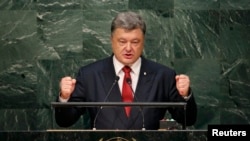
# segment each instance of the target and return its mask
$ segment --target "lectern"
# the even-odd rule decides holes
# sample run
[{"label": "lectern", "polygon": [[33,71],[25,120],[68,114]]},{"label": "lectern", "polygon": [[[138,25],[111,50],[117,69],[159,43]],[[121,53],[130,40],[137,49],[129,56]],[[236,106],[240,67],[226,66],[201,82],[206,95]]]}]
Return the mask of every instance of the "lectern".
[{"label": "lectern", "polygon": [[[40,141],[166,141],[170,140],[175,141],[207,141],[207,130],[190,130],[186,129],[186,125],[184,124],[181,129],[177,130],[90,130],[58,129],[53,129],[55,128],[45,130],[33,131],[0,131],[0,140],[9,141],[35,141],[33,140]],[[186,103],[144,103],[146,102],[141,103],[137,102],[133,103],[106,102],[83,102],[85,103],[72,102],[64,103],[52,102],[51,104],[53,112],[55,107],[68,107],[72,106],[89,107],[100,107],[100,106],[108,108],[114,106],[138,106],[151,108],[152,107],[183,107],[186,112]]]},{"label": "lectern", "polygon": [[[52,132],[66,132],[70,133],[77,132],[82,132],[82,134],[84,134],[88,133],[88,135],[95,134],[96,139],[94,140],[103,141],[135,141],[143,139],[144,141],[147,140],[145,137],[154,136],[160,137],[161,139],[168,138],[166,132],[168,130],[142,130],[91,130],[64,130],[52,129],[47,131]],[[186,129],[186,103],[184,102],[167,102],[169,103],[163,102],[135,102],[131,103],[121,102],[69,102],[65,103],[57,102],[52,102],[51,105],[53,109],[56,107],[95,107],[110,108],[120,106],[136,106],[140,108],[163,108],[174,107],[183,108],[185,113],[184,114],[184,124],[182,124],[182,130],[178,130],[179,134],[180,135],[187,134],[185,133]],[[173,131],[171,132],[176,132],[177,130]],[[164,137],[164,133],[166,136]]]},{"label": "lectern", "polygon": [[118,106],[123,106],[121,107],[128,106],[136,106],[140,108],[159,108],[176,107],[183,108],[184,110],[184,122],[182,125],[182,129],[185,130],[186,128],[186,103],[184,102],[131,102],[133,103],[127,102],[69,102],[65,103],[59,102],[52,102],[51,105],[53,109],[56,107],[97,107],[108,108]]}]

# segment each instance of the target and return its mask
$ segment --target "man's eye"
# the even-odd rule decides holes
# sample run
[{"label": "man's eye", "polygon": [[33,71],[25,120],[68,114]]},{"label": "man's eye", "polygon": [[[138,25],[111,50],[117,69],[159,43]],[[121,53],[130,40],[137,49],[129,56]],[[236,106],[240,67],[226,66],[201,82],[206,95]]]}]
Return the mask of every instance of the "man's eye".
[{"label": "man's eye", "polygon": [[133,40],[132,43],[136,43],[135,44],[140,42],[138,41],[140,40]]},{"label": "man's eye", "polygon": [[133,45],[137,45],[139,42],[140,41],[136,41],[132,42]]},{"label": "man's eye", "polygon": [[126,44],[126,41],[120,40],[119,43],[122,44]]}]

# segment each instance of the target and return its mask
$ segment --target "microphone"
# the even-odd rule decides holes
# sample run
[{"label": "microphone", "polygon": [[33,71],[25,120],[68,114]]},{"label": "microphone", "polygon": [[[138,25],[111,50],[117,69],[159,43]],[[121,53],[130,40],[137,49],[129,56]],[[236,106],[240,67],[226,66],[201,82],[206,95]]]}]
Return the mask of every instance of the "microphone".
[{"label": "microphone", "polygon": [[[104,102],[106,102],[111,93],[112,90],[115,85],[118,81],[119,80],[119,76],[117,76],[116,75],[115,80],[112,85],[108,92],[108,93],[104,99]],[[96,125],[96,122],[97,118],[100,113],[100,111],[101,111],[103,107],[101,105],[97,112],[96,117],[95,115],[93,126],[93,130],[96,130],[96,126],[95,128]]]},{"label": "microphone", "polygon": [[[132,82],[131,78],[126,78],[126,81],[129,85],[135,100],[138,102],[139,102],[136,96],[135,95],[134,91],[132,87]],[[145,127],[145,123],[144,114],[141,106],[140,105],[139,110],[142,116],[142,121],[143,119],[142,123],[143,121],[142,127],[143,125],[142,130],[146,130]]]}]

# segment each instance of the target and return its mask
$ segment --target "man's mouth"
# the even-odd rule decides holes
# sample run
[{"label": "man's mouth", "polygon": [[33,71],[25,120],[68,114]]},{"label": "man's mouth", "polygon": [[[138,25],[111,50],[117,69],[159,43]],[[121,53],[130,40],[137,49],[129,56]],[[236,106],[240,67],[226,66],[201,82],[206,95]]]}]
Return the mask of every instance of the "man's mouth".
[{"label": "man's mouth", "polygon": [[131,59],[132,58],[132,54],[124,54],[124,57],[127,59]]}]

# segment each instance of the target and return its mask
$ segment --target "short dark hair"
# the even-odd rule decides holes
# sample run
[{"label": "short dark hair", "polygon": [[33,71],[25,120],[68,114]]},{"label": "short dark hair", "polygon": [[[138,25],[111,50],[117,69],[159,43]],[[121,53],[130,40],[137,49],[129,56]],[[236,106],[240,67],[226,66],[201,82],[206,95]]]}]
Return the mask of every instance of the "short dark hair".
[{"label": "short dark hair", "polygon": [[120,28],[122,28],[128,30],[132,30],[138,28],[140,28],[145,36],[146,30],[146,25],[141,16],[138,14],[134,12],[128,11],[129,12],[124,12],[118,13],[116,17],[113,20],[111,24],[111,34],[113,33],[115,29]]}]

